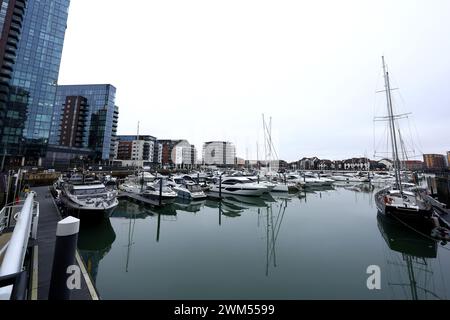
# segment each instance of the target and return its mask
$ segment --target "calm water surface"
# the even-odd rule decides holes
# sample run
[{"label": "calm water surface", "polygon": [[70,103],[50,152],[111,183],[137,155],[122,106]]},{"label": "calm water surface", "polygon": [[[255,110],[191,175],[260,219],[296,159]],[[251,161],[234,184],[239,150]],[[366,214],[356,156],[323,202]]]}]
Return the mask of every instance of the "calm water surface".
[{"label": "calm water surface", "polygon": [[[78,246],[102,299],[447,299],[450,293],[449,271],[450,261],[450,245],[444,248],[437,243],[397,223],[378,216],[373,199],[373,191],[354,190],[347,187],[335,187],[330,189],[292,195],[284,194],[273,194],[262,199],[244,198],[230,198],[222,201],[210,200],[194,203],[176,203],[159,211],[124,199],[109,217],[93,221],[82,220]],[[381,290],[368,290],[366,269],[369,265],[378,265],[381,270]]]}]

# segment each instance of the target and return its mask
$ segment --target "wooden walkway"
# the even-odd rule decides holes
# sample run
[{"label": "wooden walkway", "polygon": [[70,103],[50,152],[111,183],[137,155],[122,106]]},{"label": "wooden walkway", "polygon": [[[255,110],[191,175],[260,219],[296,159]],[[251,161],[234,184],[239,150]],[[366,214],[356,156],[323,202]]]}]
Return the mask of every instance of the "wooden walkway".
[{"label": "wooden walkway", "polygon": [[[37,187],[32,189],[36,194],[35,200],[39,202],[39,216],[37,240],[34,244],[35,253],[33,260],[34,269],[32,275],[32,299],[43,300],[47,300],[49,291],[53,261],[54,250],[55,244],[57,223],[61,220],[61,216],[48,187]],[[76,264],[80,267],[82,275],[81,284],[81,289],[75,289],[71,291],[71,300],[98,300],[98,295],[88,274],[80,256],[77,250],[76,257]]]}]

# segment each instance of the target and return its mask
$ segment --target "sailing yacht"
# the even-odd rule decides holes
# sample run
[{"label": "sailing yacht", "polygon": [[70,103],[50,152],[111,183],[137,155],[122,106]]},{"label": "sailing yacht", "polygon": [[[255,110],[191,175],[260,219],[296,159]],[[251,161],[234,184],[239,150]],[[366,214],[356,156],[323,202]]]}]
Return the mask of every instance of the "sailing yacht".
[{"label": "sailing yacht", "polygon": [[384,77],[385,81],[385,89],[388,115],[387,118],[389,122],[391,143],[393,154],[393,164],[395,179],[395,183],[391,186],[382,189],[375,194],[375,202],[377,207],[380,212],[386,215],[392,215],[397,218],[403,220],[421,220],[431,218],[433,212],[431,204],[423,198],[421,193],[405,189],[401,181],[400,162],[399,158],[395,119],[399,117],[394,115],[393,110],[389,78],[389,74],[386,69],[384,57],[382,57]]}]

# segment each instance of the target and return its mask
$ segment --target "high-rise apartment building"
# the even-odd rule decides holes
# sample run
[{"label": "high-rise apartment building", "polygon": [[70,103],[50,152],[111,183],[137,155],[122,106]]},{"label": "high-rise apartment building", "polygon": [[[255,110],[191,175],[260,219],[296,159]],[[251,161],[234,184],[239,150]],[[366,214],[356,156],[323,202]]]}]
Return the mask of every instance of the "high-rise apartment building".
[{"label": "high-rise apartment building", "polygon": [[33,165],[39,165],[45,155],[46,149],[50,134],[56,89],[68,15],[69,0],[48,0],[32,1],[2,0],[0,8],[0,27],[2,27],[0,54],[2,62],[0,98],[0,153],[6,155],[8,163],[12,164]]},{"label": "high-rise apartment building", "polygon": [[117,138],[116,156],[115,159],[120,160],[125,160],[140,161],[143,163],[160,164],[162,155],[162,147],[157,141],[155,137],[148,135],[118,135]]},{"label": "high-rise apartment building", "polygon": [[118,120],[118,108],[115,103],[116,88],[109,84],[97,84],[93,85],[62,85],[57,87],[54,112],[53,113],[50,144],[54,145],[58,145],[62,136],[61,123],[67,115],[64,112],[67,102],[70,97],[81,97],[87,106],[85,113],[85,120],[83,123],[84,132],[82,136],[81,147],[92,149],[96,154],[95,161],[109,161],[114,159],[116,146],[116,136]]},{"label": "high-rise apartment building", "polygon": [[225,141],[212,141],[208,142],[205,142],[203,146],[203,163],[207,165],[229,166],[233,166],[235,164],[236,154],[236,149],[233,143]]},{"label": "high-rise apartment building", "polygon": [[63,146],[81,148],[83,147],[83,142],[85,133],[86,121],[89,106],[86,98],[79,96],[68,96],[64,105],[60,123],[60,128],[59,145]]}]

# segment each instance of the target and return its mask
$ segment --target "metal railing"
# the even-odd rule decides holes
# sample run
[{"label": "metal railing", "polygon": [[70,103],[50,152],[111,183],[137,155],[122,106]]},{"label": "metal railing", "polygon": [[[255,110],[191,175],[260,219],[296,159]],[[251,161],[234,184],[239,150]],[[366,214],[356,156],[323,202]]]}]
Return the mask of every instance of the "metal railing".
[{"label": "metal railing", "polygon": [[[37,229],[39,214],[39,204],[33,200],[36,193],[30,192],[27,196],[26,200],[12,205],[5,206],[0,213],[0,219],[3,224],[3,229],[14,227],[12,234],[5,251],[2,264],[0,266],[0,280],[22,274],[24,262],[30,236],[35,240],[37,236]],[[7,300],[16,297],[17,288],[12,284],[0,287],[0,300]],[[25,296],[21,292],[18,296]]]}]

